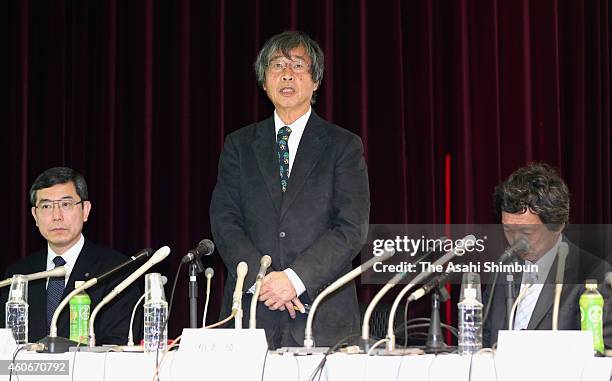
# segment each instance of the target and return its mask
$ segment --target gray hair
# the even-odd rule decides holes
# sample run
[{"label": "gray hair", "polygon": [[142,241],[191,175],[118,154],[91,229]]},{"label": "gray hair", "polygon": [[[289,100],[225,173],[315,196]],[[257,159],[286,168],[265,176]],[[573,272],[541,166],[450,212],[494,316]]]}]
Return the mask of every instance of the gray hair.
[{"label": "gray hair", "polygon": [[37,191],[41,189],[48,188],[55,185],[64,184],[71,182],[75,185],[77,195],[84,201],[88,200],[88,193],[87,184],[84,177],[79,172],[67,167],[55,167],[46,170],[36,178],[29,191],[29,198],[32,206],[36,206]]},{"label": "gray hair", "polygon": [[310,66],[310,72],[313,82],[320,84],[322,80],[324,72],[324,55],[319,45],[307,35],[301,32],[293,31],[286,31],[271,37],[267,40],[258,55],[254,64],[254,68],[259,85],[263,87],[266,79],[266,70],[274,53],[280,52],[286,57],[290,59],[290,51],[299,46],[304,47],[311,61]]}]

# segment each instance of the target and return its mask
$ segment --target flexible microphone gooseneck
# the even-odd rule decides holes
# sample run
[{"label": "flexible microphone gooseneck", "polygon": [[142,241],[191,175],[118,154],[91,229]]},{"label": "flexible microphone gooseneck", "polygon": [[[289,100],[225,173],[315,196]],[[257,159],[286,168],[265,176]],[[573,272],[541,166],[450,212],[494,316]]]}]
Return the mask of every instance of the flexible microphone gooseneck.
[{"label": "flexible microphone gooseneck", "polygon": [[[128,346],[134,346],[133,335],[133,324],[136,312],[138,307],[147,295],[146,291],[138,300],[134,306],[131,317],[130,321],[130,325],[128,335]],[[162,276],[162,284],[164,287],[167,283],[168,279],[166,276]]]},{"label": "flexible microphone gooseneck", "polygon": [[211,267],[205,269],[205,276],[207,281],[206,285],[206,297],[203,316],[202,323],[202,327],[206,327],[206,320],[207,314],[210,295],[211,283],[211,279],[212,279],[214,275],[214,271]]},{"label": "flexible microphone gooseneck", "polygon": [[[58,277],[65,277],[67,273],[67,269],[63,266],[59,266],[50,270],[24,275],[25,279],[29,281],[32,281],[45,278]],[[11,285],[12,283],[12,277],[4,280],[0,281],[0,288]]]},{"label": "flexible microphone gooseneck", "polygon": [[[427,271],[419,274],[407,285],[402,289],[394,301],[389,314],[388,329],[387,337],[388,341],[387,346],[389,351],[395,350],[395,339],[394,326],[395,314],[400,303],[405,294],[416,285],[424,281],[427,277],[431,275],[431,272]],[[434,267],[445,264],[457,255],[457,248],[468,249],[475,245],[476,238],[472,235],[469,235],[461,239],[463,245],[455,245],[455,247],[440,258],[431,266]],[[412,301],[412,296],[408,298],[407,303]]]},{"label": "flexible microphone gooseneck", "polygon": [[[370,302],[364,314],[362,326],[362,339],[365,343],[369,338],[370,325],[369,324],[370,318],[376,306],[387,292],[397,285],[400,281],[406,277],[410,273],[408,271],[397,274],[389,280],[373,298]],[[431,249],[413,263],[419,263],[427,259],[437,251]],[[441,242],[445,241],[448,238],[444,236],[436,239]]]},{"label": "flexible microphone gooseneck", "polygon": [[376,264],[387,260],[395,254],[395,250],[386,251],[380,257],[374,257],[341,277],[334,282],[319,294],[315,299],[308,315],[305,329],[304,342],[304,347],[308,349],[313,348],[315,344],[313,334],[312,327],[316,310],[318,306],[324,298],[375,265]]},{"label": "flexible microphone gooseneck", "polygon": [[564,275],[566,258],[569,252],[569,245],[565,242],[560,242],[558,249],[558,256],[556,277],[555,284],[555,290],[553,307],[552,328],[555,332],[558,328],[559,308],[564,279]]},{"label": "flexible microphone gooseneck", "polygon": [[258,300],[263,280],[265,276],[267,270],[271,264],[271,257],[268,255],[263,255],[260,260],[260,268],[258,273],[256,277],[255,288],[251,301],[250,310],[249,328],[253,329],[256,328],[256,312]]},{"label": "flexible microphone gooseneck", "polygon": [[85,281],[80,287],[76,288],[71,292],[60,302],[53,315],[50,325],[50,332],[49,337],[57,337],[57,321],[62,310],[69,302],[72,297],[77,294],[88,289],[89,288],[100,282],[114,273],[135,262],[147,257],[152,254],[152,249],[148,248],[142,250],[135,255],[130,257],[130,259],[110,270],[98,276]]},{"label": "flexible microphone gooseneck", "polygon": [[90,315],[89,324],[89,347],[95,347],[95,336],[94,327],[95,319],[100,310],[120,293],[124,290],[153,266],[160,262],[168,256],[170,252],[170,248],[167,246],[163,246],[154,253],[152,257],[139,268],[121,282],[99,302]]}]

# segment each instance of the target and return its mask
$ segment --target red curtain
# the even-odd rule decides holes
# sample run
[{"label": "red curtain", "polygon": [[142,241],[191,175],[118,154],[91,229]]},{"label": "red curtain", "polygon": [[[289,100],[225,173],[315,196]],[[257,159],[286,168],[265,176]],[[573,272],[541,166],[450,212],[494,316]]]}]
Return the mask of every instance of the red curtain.
[{"label": "red curtain", "polygon": [[[7,181],[0,194],[7,204],[1,227],[7,238],[0,270],[44,244],[31,219],[26,193],[33,179],[48,166],[68,165],[82,172],[88,181],[93,208],[85,233],[88,238],[130,254],[145,246],[171,245],[174,255],[158,268],[172,277],[180,256],[201,239],[210,236],[208,209],[224,135],[271,114],[272,108],[254,78],[252,63],[265,38],[287,29],[304,30],[319,42],[326,54],[326,72],[315,108],[320,115],[360,135],[365,143],[372,195],[371,223],[445,223],[445,202],[450,201],[452,223],[492,223],[491,194],[494,186],[515,169],[531,161],[544,161],[559,168],[572,191],[572,223],[611,223],[610,94],[611,11],[609,1],[520,0],[394,1],[313,0],[305,1],[199,1],[177,0],[103,1],[61,0],[51,1],[15,0],[3,4],[1,46],[6,67],[1,72],[7,101],[0,116],[5,138],[0,141],[1,165]],[[186,281],[178,288],[172,331],[187,325]],[[445,200],[445,155],[452,156],[451,200]],[[215,277],[212,314],[217,313],[223,276]],[[361,287],[361,297],[367,300],[374,288]],[[211,260],[219,274],[224,273],[220,259]]]}]

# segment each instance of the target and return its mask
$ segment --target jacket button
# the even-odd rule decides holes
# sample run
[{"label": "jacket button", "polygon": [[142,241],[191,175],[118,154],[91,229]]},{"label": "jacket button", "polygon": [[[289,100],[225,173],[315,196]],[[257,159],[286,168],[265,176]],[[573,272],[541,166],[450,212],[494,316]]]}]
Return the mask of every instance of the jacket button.
[{"label": "jacket button", "polygon": [[281,238],[284,238],[286,235],[287,234],[283,231],[282,230],[279,234],[280,239]]}]

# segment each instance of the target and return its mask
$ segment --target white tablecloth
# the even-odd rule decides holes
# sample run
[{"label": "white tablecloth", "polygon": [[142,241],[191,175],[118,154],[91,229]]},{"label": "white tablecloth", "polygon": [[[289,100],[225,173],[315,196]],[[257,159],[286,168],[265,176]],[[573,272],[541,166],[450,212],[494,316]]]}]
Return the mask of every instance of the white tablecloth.
[{"label": "white tablecloth", "polygon": [[[391,357],[359,355],[335,354],[328,357],[321,380],[374,380],[378,381],[393,380],[453,381],[457,380],[490,381],[503,379],[502,375],[496,374],[495,359],[489,354],[470,356],[448,355],[397,356]],[[155,369],[155,354],[108,352],[110,353],[87,353],[41,354],[29,352],[20,352],[17,360],[69,360],[70,376],[19,376],[19,381],[58,380],[117,381],[152,381]],[[262,374],[242,374],[240,367],[240,362],[228,357],[224,363],[206,364],[206,360],[179,367],[181,351],[168,353],[161,367],[160,380],[166,381],[179,380],[208,380],[206,376],[210,366],[221,367],[227,375],[227,380],[262,380]],[[323,357],[322,355],[299,356],[269,352],[265,364],[263,380],[308,380],[313,371]],[[583,370],[581,378],[574,381],[609,381],[612,373],[612,358],[592,358]],[[8,375],[1,375],[0,380],[8,380]]]}]

